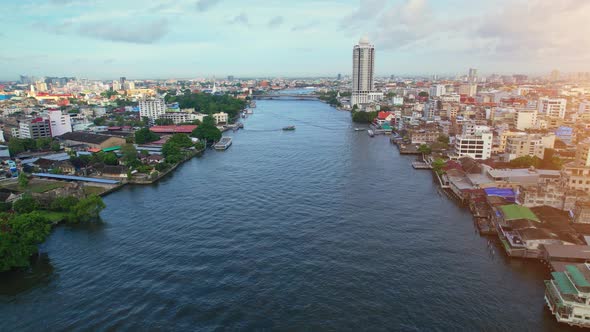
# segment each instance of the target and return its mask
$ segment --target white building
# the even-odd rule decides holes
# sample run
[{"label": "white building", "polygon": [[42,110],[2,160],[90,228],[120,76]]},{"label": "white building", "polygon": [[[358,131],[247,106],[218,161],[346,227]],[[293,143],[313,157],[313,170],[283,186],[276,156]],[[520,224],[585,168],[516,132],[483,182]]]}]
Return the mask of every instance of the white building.
[{"label": "white building", "polygon": [[215,120],[217,124],[222,123],[227,123],[228,121],[228,114],[224,112],[218,112],[220,113],[215,113],[211,115]]},{"label": "white building", "polygon": [[52,110],[48,111],[48,115],[51,133],[51,137],[57,137],[69,132],[72,132],[72,128],[71,119],[69,114],[64,114],[59,110]]},{"label": "white building", "polygon": [[581,114],[586,113],[590,113],[590,101],[585,101],[581,103],[580,104],[578,113]]},{"label": "white building", "polygon": [[112,83],[112,89],[113,91],[117,91],[121,90],[122,87],[120,81],[116,80],[115,79]]},{"label": "white building", "polygon": [[475,159],[485,160],[491,158],[493,134],[491,129],[487,126],[476,125],[471,123],[463,125],[463,134],[455,136],[455,151],[458,157],[463,157],[468,156]]},{"label": "white building", "polygon": [[540,114],[544,114],[550,117],[554,117],[564,119],[565,119],[567,99],[562,99],[548,98],[540,98],[538,104],[538,110]]},{"label": "white building", "polygon": [[166,113],[166,105],[164,99],[160,98],[154,99],[146,99],[139,101],[140,117],[146,117],[153,121],[159,118]]},{"label": "white building", "polygon": [[182,112],[170,112],[164,114],[160,116],[160,119],[169,119],[173,121],[173,123],[177,125],[183,123],[194,121],[194,120],[198,120],[202,121],[202,120],[204,116],[203,115],[199,116],[199,114]]},{"label": "white building", "polygon": [[375,49],[366,37],[360,39],[359,44],[354,46],[353,51],[353,62],[352,85],[351,106],[354,107],[355,105],[364,104],[380,100],[383,95],[382,93],[373,91],[374,87],[374,71]]},{"label": "white building", "polygon": [[554,148],[555,138],[555,134],[547,135],[543,135],[523,134],[525,135],[511,136],[507,138],[506,148],[503,161],[508,162],[514,159],[526,156],[535,157],[542,159],[544,158],[545,148]]},{"label": "white building", "polygon": [[533,109],[521,109],[516,112],[514,121],[514,125],[516,129],[520,130],[524,130],[538,127],[537,126],[537,114],[538,116],[537,110]]},{"label": "white building", "polygon": [[445,85],[439,84],[438,84],[430,87],[429,93],[430,97],[439,97],[445,94],[446,93],[446,89]]}]

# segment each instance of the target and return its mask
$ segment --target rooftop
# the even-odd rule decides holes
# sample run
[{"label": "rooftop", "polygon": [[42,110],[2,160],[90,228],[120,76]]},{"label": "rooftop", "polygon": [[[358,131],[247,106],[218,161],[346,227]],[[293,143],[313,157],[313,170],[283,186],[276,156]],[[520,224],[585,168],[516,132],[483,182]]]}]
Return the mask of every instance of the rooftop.
[{"label": "rooftop", "polygon": [[533,220],[539,222],[541,221],[538,218],[529,208],[522,206],[517,205],[513,204],[509,205],[500,206],[500,210],[501,210],[506,220],[525,219]]}]

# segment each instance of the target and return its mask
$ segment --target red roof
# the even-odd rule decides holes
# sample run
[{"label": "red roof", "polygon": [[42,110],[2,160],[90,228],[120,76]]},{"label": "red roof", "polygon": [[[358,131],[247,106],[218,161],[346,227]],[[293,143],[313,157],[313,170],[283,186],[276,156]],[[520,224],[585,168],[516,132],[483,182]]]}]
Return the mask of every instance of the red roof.
[{"label": "red roof", "polygon": [[195,125],[181,125],[177,126],[173,125],[165,125],[161,126],[154,126],[150,128],[150,132],[151,131],[155,133],[183,133],[188,134],[192,133],[193,130],[197,128],[197,126]]},{"label": "red roof", "polygon": [[390,114],[391,116],[391,112],[388,112],[382,111],[378,113],[378,119],[383,120],[385,120]]}]

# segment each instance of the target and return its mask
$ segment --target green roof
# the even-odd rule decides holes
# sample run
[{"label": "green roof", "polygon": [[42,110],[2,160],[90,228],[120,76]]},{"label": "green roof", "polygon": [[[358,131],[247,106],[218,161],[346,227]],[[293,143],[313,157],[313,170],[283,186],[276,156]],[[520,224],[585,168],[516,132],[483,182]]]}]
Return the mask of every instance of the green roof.
[{"label": "green roof", "polygon": [[112,147],[102,149],[103,152],[109,152],[119,150],[122,148],[119,146],[114,146]]},{"label": "green roof", "polygon": [[552,272],[552,275],[555,282],[560,292],[564,294],[577,295],[578,293],[576,289],[567,276],[564,272]]},{"label": "green roof", "polygon": [[582,273],[576,266],[572,265],[568,265],[567,264],[566,269],[568,273],[573,280],[576,286],[583,287],[590,287],[590,284],[586,279]]},{"label": "green roof", "polygon": [[523,206],[513,204],[509,205],[499,206],[502,211],[505,219],[506,220],[529,219],[538,222],[540,222],[536,215],[528,208]]}]

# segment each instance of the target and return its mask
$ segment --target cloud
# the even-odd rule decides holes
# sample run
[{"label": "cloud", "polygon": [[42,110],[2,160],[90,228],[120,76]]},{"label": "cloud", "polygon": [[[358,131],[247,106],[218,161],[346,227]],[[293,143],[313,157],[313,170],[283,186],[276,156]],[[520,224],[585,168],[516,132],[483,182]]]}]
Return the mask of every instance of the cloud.
[{"label": "cloud", "polygon": [[203,12],[207,11],[214,6],[221,2],[221,0],[198,0],[196,5],[198,11]]},{"label": "cloud", "polygon": [[386,0],[360,0],[358,8],[350,14],[343,18],[340,22],[340,27],[343,29],[348,29],[357,27],[363,23],[367,21],[375,18],[383,9],[386,4]]},{"label": "cloud", "polygon": [[281,26],[284,22],[284,18],[281,16],[274,16],[268,23],[268,27],[271,28],[276,28]]},{"label": "cloud", "polygon": [[295,32],[302,31],[306,31],[314,28],[318,26],[319,25],[319,21],[315,20],[302,24],[296,25],[291,28],[291,31]]},{"label": "cloud", "polygon": [[238,24],[242,25],[249,26],[249,19],[247,15],[243,11],[242,13],[236,16],[229,21],[230,24]]},{"label": "cloud", "polygon": [[84,23],[80,24],[78,31],[80,35],[103,40],[119,42],[124,42],[140,44],[150,44],[160,40],[169,32],[169,21],[164,19],[157,20],[139,23],[112,21],[97,21]]}]

